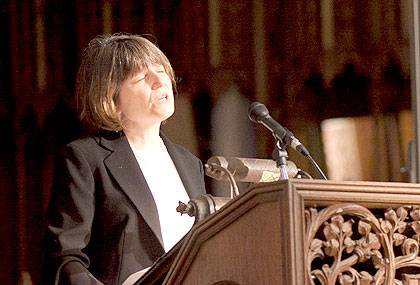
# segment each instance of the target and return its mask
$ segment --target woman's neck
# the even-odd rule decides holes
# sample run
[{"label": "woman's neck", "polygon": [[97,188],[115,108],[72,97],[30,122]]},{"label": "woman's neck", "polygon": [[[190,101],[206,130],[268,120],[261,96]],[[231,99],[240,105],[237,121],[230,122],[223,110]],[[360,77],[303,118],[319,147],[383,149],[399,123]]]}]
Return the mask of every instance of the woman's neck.
[{"label": "woman's neck", "polygon": [[161,139],[159,135],[160,129],[160,125],[154,125],[156,126],[146,128],[144,127],[135,129],[133,128],[127,129],[129,130],[124,130],[124,132],[131,146],[135,148],[136,149],[142,149],[150,147],[154,145],[160,144],[162,140]]}]

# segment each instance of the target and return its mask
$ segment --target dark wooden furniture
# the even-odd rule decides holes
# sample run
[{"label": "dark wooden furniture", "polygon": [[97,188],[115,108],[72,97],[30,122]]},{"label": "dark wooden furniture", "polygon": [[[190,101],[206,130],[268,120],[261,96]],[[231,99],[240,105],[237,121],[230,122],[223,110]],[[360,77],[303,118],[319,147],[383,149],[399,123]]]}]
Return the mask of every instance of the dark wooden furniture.
[{"label": "dark wooden furniture", "polygon": [[181,245],[168,272],[160,273],[164,284],[253,284],[388,284],[420,284],[420,261],[419,252],[420,230],[420,185],[404,183],[348,182],[309,180],[300,179],[271,183],[257,184],[225,205],[217,212],[194,226]]}]

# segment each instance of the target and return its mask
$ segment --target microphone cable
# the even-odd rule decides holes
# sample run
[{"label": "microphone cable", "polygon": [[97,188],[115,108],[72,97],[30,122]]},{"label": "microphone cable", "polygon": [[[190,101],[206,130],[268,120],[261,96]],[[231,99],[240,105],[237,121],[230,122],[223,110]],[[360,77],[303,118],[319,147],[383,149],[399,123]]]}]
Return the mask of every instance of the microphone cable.
[{"label": "microphone cable", "polygon": [[324,180],[328,180],[327,176],[324,173],[320,167],[310,154],[309,153],[306,157],[308,158],[311,163],[320,174]]}]

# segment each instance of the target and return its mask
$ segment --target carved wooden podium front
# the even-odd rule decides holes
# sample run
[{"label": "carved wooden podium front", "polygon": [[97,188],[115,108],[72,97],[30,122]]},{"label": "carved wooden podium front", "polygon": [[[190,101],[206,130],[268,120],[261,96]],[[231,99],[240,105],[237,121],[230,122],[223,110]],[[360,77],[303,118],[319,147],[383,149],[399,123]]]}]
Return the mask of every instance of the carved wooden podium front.
[{"label": "carved wooden podium front", "polygon": [[193,227],[181,247],[165,278],[164,284],[253,284],[395,284],[420,285],[420,259],[419,252],[420,230],[420,184],[365,182],[341,182],[299,179],[272,183],[258,184],[228,203],[218,211]]}]

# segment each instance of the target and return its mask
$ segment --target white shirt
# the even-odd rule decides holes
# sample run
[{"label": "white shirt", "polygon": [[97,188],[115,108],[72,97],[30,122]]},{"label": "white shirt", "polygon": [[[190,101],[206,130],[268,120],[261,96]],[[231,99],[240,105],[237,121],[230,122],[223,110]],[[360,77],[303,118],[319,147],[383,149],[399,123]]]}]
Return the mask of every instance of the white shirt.
[{"label": "white shirt", "polygon": [[[189,197],[181,180],[174,164],[162,140],[158,145],[148,146],[147,149],[137,149],[130,144],[135,156],[154,198],[157,207],[165,251],[168,252],[190,229],[194,222],[194,218],[187,215],[182,215],[176,211],[179,201],[186,203],[189,201]],[[150,268],[146,268],[131,275],[124,281],[123,285],[131,285],[138,281],[143,274]]]},{"label": "white shirt", "polygon": [[194,218],[187,215],[182,215],[176,211],[179,201],[186,203],[190,200],[173,162],[162,140],[159,145],[155,145],[144,150],[140,150],[132,148],[141,169],[154,198],[157,207],[165,252],[169,251],[191,228],[194,222]]}]

